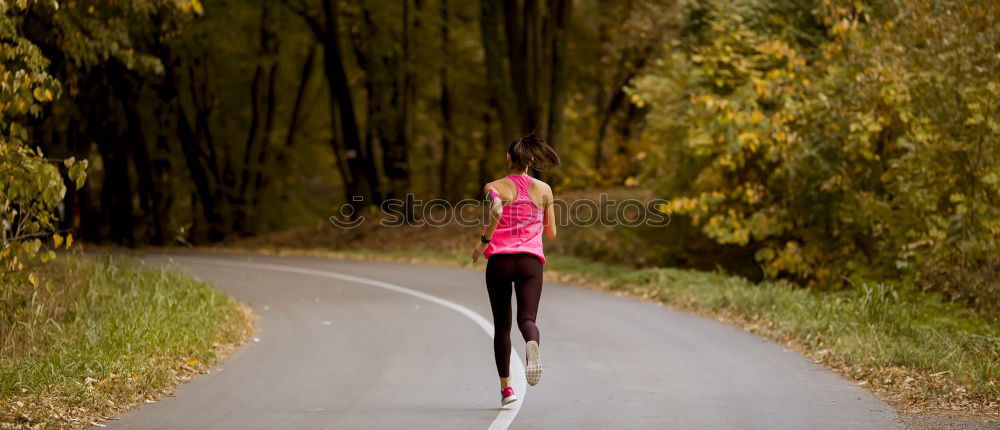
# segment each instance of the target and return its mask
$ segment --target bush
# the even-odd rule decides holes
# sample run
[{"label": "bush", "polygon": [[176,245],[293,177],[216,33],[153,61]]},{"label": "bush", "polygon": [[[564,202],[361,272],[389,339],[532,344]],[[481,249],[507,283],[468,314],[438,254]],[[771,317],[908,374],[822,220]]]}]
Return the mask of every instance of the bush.
[{"label": "bush", "polygon": [[[56,257],[52,250],[43,250],[42,239],[48,238],[55,227],[56,209],[65,196],[66,187],[58,167],[61,163],[67,170],[69,179],[78,188],[82,186],[86,176],[87,160],[79,162],[72,158],[57,161],[46,159],[40,149],[32,149],[27,142],[29,133],[24,124],[28,116],[41,116],[43,105],[60,96],[61,84],[46,72],[48,61],[37,46],[21,36],[19,29],[27,5],[22,2],[1,2],[0,7],[0,32],[4,37],[0,44],[0,265],[0,285],[22,282],[37,283],[34,274],[24,271],[24,264],[40,259],[44,262]],[[55,247],[72,245],[72,237],[64,238],[56,234],[52,239]]]},{"label": "bush", "polygon": [[661,188],[675,197],[667,208],[698,229],[716,246],[737,245],[744,251],[730,265],[753,258],[769,279],[786,279],[812,286],[841,286],[853,278],[915,280],[926,289],[936,289],[985,309],[997,309],[1000,267],[1000,145],[1000,60],[994,48],[1000,44],[1000,9],[978,2],[917,0],[896,2],[814,1],[707,1],[688,8],[684,36],[655,70],[633,82],[632,101],[651,106],[646,137],[659,143],[658,165],[651,174]]}]

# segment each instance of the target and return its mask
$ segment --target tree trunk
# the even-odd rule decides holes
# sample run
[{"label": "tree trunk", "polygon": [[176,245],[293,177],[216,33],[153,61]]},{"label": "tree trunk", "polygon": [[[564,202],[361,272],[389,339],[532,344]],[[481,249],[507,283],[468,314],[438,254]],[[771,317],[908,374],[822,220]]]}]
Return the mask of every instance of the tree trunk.
[{"label": "tree trunk", "polygon": [[[527,11],[532,9],[537,0],[505,0],[504,5],[504,27],[507,45],[507,57],[509,61],[510,79],[516,104],[518,117],[517,129],[513,138],[535,130],[537,115],[533,110],[533,95],[531,89],[534,85],[533,78],[533,65],[530,60],[531,38],[530,30],[535,19],[535,15],[528,15]],[[523,8],[518,4],[524,2]]]},{"label": "tree trunk", "polygon": [[[272,59],[270,65],[259,62],[256,67],[250,90],[250,98],[251,120],[242,159],[242,170],[234,204],[236,211],[234,222],[236,231],[242,234],[251,234],[254,230],[253,221],[259,188],[262,182],[262,172],[273,130],[273,121],[276,102],[275,86],[277,75],[277,62]],[[274,58],[278,51],[277,38],[271,29],[271,0],[261,0],[261,13],[258,30],[259,36],[258,59]]]},{"label": "tree trunk", "polygon": [[487,85],[491,92],[491,97],[495,102],[491,104],[495,109],[500,122],[501,136],[501,141],[509,141],[518,137],[521,121],[513,106],[514,102],[511,84],[504,66],[504,58],[507,56],[499,34],[500,18],[500,8],[497,0],[480,0],[480,27],[485,59],[487,78]]},{"label": "tree trunk", "polygon": [[365,130],[362,138],[366,148],[374,149],[381,138],[380,130],[388,125],[383,123],[386,115],[383,101],[386,71],[396,69],[384,62],[385,58],[369,51],[376,36],[376,27],[369,9],[362,7],[360,17],[360,31],[351,32],[349,37],[356,59],[356,63],[362,71],[363,85],[366,95]]},{"label": "tree trunk", "polygon": [[[106,98],[100,103],[91,104],[93,115],[88,122],[92,126],[102,127],[98,133],[99,141],[98,147],[104,169],[103,180],[101,186],[101,198],[100,209],[103,215],[103,225],[110,227],[107,237],[114,243],[130,246],[134,243],[131,236],[133,228],[132,221],[133,212],[131,182],[129,176],[129,162],[130,152],[128,146],[124,142],[123,136],[113,132],[111,127],[106,127],[103,121],[111,115],[105,104],[110,100],[110,94],[103,94]],[[104,105],[99,108],[93,108],[98,104]]]},{"label": "tree trunk", "polygon": [[132,150],[132,156],[138,181],[137,191],[142,212],[150,218],[144,238],[136,238],[141,242],[164,246],[167,234],[166,222],[169,203],[163,191],[163,169],[153,161],[138,110],[139,104],[139,97],[142,87],[141,77],[128,76],[128,71],[123,67],[116,67],[116,72],[120,77],[120,82],[114,86],[125,118],[125,132],[123,137]]},{"label": "tree trunk", "polygon": [[566,58],[565,54],[568,34],[568,29],[571,17],[572,0],[552,0],[550,10],[554,19],[551,40],[551,79],[549,89],[549,113],[546,140],[552,147],[557,147],[560,139],[564,120],[566,77]]},{"label": "tree trunk", "polygon": [[355,210],[356,215],[363,208],[380,202],[378,178],[373,158],[362,147],[351,92],[343,63],[340,39],[338,4],[336,0],[323,0],[323,9],[326,25],[321,42],[324,46],[324,69],[326,73],[332,103],[331,110],[332,120],[339,125],[339,142],[336,136],[331,143],[346,170],[342,175],[345,180],[345,199]]},{"label": "tree trunk", "polygon": [[[307,89],[312,76],[316,50],[315,47],[310,46],[308,55],[302,67],[302,71],[300,75],[299,84],[293,104],[284,146],[286,150],[290,149],[295,146],[295,140],[299,126],[302,121],[303,113],[302,111]],[[279,153],[279,157],[283,160],[283,153]]]},{"label": "tree trunk", "polygon": [[645,65],[652,51],[652,47],[647,47],[633,62],[633,67],[626,69],[622,69],[615,75],[618,75],[614,83],[614,89],[611,97],[604,108],[600,109],[599,125],[595,149],[594,168],[598,169],[602,168],[604,156],[603,148],[609,126],[615,114],[619,112],[627,102],[626,98],[625,87],[638,73]]},{"label": "tree trunk", "polygon": [[[276,85],[278,73],[278,65],[276,61],[270,68],[268,73],[269,77],[267,89],[266,109],[265,114],[264,127],[262,135],[262,141],[259,145],[256,166],[254,170],[255,178],[254,176],[253,186],[249,188],[249,195],[246,199],[249,203],[248,205],[252,213],[256,213],[260,200],[260,193],[265,183],[264,172],[269,166],[269,161],[274,150],[272,143],[274,131],[274,122],[275,114],[278,102],[277,98]],[[244,231],[244,233],[253,233],[257,230],[252,231]],[[250,219],[257,219],[254,215]],[[251,227],[256,228],[253,224]]]},{"label": "tree trunk", "polygon": [[383,165],[388,184],[387,199],[403,199],[410,187],[409,149],[412,132],[412,106],[415,96],[415,89],[412,59],[414,47],[414,0],[403,0],[403,10],[401,26],[401,45],[402,51],[401,58],[398,63],[394,95],[393,97],[396,116],[395,121],[395,136],[383,140]]},{"label": "tree trunk", "polygon": [[449,86],[449,68],[451,56],[449,38],[450,15],[448,6],[449,0],[441,0],[440,11],[441,24],[440,29],[441,47],[443,60],[440,69],[440,106],[442,118],[441,137],[441,158],[439,168],[439,194],[441,198],[448,199],[453,196],[453,187],[449,180],[449,163],[451,148],[451,139],[453,132],[453,123],[452,104]]},{"label": "tree trunk", "polygon": [[[491,181],[493,172],[489,170],[489,161],[492,156],[493,142],[494,131],[493,133],[492,116],[489,109],[482,113],[483,127],[483,146],[478,165],[478,184],[484,185]],[[478,199],[482,199],[486,197],[482,195],[481,188],[477,186],[473,191],[473,198]],[[495,107],[496,102],[494,99],[491,103],[491,107]]]},{"label": "tree trunk", "polygon": [[[512,116],[518,120],[512,138],[528,133],[536,133],[551,141],[558,141],[563,118],[565,83],[565,60],[566,40],[571,14],[572,0],[508,0],[503,3],[504,32],[506,39],[506,57],[509,63],[511,88],[517,110]],[[490,56],[491,50],[488,44],[492,42],[489,30],[495,23],[496,2],[482,1],[482,12],[481,25],[484,47],[487,57],[487,72],[491,71]],[[508,93],[496,93],[496,97],[502,110]],[[502,68],[502,58],[499,67],[493,65],[492,69]],[[491,88],[502,88],[495,85],[491,82]]]},{"label": "tree trunk", "polygon": [[[157,115],[162,121],[160,128],[161,132],[159,139],[170,139],[162,134],[167,130],[176,129],[181,151],[194,185],[204,224],[203,228],[209,241],[217,241],[224,238],[228,230],[225,225],[225,216],[222,209],[225,205],[218,184],[218,176],[212,174],[218,170],[214,157],[214,152],[211,148],[205,149],[203,139],[211,134],[198,129],[207,125],[208,107],[196,103],[196,126],[192,126],[184,109],[180,96],[180,78],[177,72],[176,59],[166,46],[158,45],[157,51],[165,70],[164,79],[157,89],[159,96],[165,107],[162,115]],[[193,219],[196,229],[199,223]]]}]

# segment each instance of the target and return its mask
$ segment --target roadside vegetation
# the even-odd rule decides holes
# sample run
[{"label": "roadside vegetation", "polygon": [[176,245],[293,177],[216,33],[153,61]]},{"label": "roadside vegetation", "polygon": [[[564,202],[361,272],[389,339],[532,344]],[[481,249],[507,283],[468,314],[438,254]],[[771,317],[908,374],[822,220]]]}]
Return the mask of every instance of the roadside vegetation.
[{"label": "roadside vegetation", "polygon": [[82,428],[121,412],[137,404],[155,400],[195,374],[204,372],[232,351],[250,335],[251,315],[248,307],[201,282],[170,269],[147,267],[134,260],[117,257],[67,256],[34,269],[35,283],[6,284],[0,291],[0,428]]},{"label": "roadside vegetation", "polygon": [[[546,276],[550,279],[666,304],[676,308],[712,317],[785,345],[830,368],[873,393],[903,413],[941,415],[991,420],[1000,418],[1000,324],[936,294],[923,292],[906,285],[859,281],[847,289],[832,291],[810,289],[783,282],[753,283],[742,278],[718,273],[670,268],[636,268],[559,255],[549,254]],[[309,249],[272,246],[247,249],[265,253],[435,264],[473,268],[468,253],[435,250]],[[218,248],[224,253],[233,248]]]},{"label": "roadside vegetation", "polygon": [[[996,417],[1000,267],[1000,0],[556,0],[545,2],[448,1],[207,1],[197,0],[76,2],[0,0],[0,285],[3,410],[19,424],[75,422],[76,412],[48,412],[46,404],[84,407],[83,414],[111,412],[170,385],[165,372],[181,362],[210,363],[206,340],[246,323],[221,317],[236,306],[196,282],[122,261],[52,260],[73,242],[138,246],[227,244],[246,249],[324,249],[366,258],[407,258],[466,264],[470,229],[454,226],[378,229],[377,207],[395,198],[479,199],[482,183],[505,173],[504,146],[519,136],[536,131],[561,153],[564,164],[545,175],[560,198],[597,200],[598,193],[637,197],[671,218],[669,225],[567,227],[546,249],[556,255],[550,267],[570,280],[718,317],[800,350],[906,410],[953,410]],[[153,319],[173,299],[187,310],[210,306],[209,320]],[[133,340],[161,364],[113,360]],[[371,220],[358,228],[331,229],[330,217]]]},{"label": "roadside vegetation", "polygon": [[1000,120],[1000,58],[995,54],[1000,38],[1000,2],[940,0],[870,1],[796,0],[708,0],[689,3],[685,9],[681,34],[654,68],[632,82],[629,91],[636,103],[650,106],[645,135],[651,150],[647,181],[668,203],[677,229],[699,231],[704,238],[690,243],[705,244],[720,266],[757,279],[783,280],[818,289],[852,288],[859,277],[895,285],[898,280],[958,300],[985,313],[1000,312]]}]

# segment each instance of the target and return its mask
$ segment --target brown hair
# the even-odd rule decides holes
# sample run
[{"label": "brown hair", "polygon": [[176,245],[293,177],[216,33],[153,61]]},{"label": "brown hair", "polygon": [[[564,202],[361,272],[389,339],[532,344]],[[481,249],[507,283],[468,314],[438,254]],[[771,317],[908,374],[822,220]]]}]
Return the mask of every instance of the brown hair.
[{"label": "brown hair", "polygon": [[533,134],[530,134],[512,142],[508,147],[507,152],[510,156],[510,160],[509,167],[511,171],[518,172],[522,172],[529,166],[539,171],[547,168],[560,166],[561,162],[559,157],[555,150],[543,140]]}]

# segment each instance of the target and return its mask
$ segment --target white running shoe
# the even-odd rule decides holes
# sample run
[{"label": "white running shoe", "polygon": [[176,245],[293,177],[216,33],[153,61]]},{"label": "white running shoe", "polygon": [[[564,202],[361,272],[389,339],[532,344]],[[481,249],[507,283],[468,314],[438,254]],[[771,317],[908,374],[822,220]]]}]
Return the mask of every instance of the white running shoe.
[{"label": "white running shoe", "polygon": [[540,379],[542,371],[542,366],[539,354],[539,346],[537,341],[529,341],[526,345],[526,361],[527,365],[526,370],[526,378],[529,385],[533,386],[537,384]]}]

